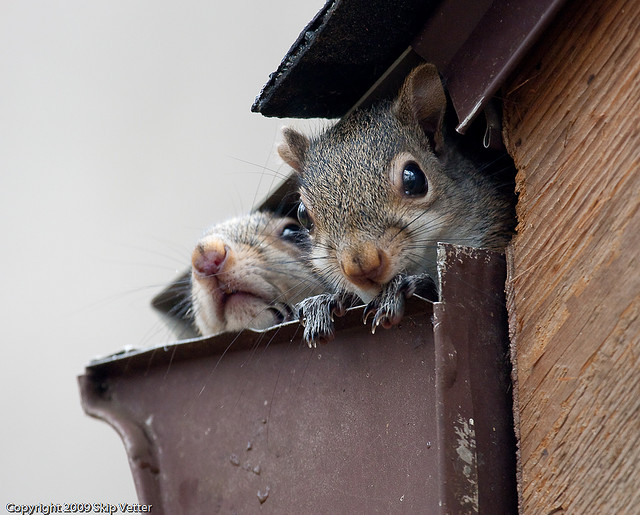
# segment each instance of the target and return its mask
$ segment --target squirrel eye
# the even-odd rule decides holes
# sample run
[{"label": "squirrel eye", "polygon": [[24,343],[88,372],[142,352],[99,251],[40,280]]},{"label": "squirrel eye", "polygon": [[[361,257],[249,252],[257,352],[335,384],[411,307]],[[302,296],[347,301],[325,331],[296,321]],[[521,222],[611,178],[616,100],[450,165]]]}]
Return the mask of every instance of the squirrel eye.
[{"label": "squirrel eye", "polygon": [[280,237],[284,240],[288,241],[296,245],[301,246],[307,243],[308,239],[308,234],[299,224],[295,223],[290,223],[283,227]]},{"label": "squirrel eye", "polygon": [[299,221],[302,226],[309,231],[311,231],[313,227],[313,223],[308,213],[306,206],[300,201],[297,212],[297,216]]},{"label": "squirrel eye", "polygon": [[427,180],[425,175],[417,163],[411,161],[406,163],[403,169],[402,176],[402,181],[404,194],[408,196],[424,196],[428,190]]}]

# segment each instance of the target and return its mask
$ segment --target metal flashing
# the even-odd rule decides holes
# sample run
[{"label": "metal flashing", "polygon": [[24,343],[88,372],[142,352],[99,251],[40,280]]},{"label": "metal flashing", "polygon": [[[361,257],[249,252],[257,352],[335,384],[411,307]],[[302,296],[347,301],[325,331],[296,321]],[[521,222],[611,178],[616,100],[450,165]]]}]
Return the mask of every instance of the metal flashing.
[{"label": "metal flashing", "polygon": [[[495,95],[508,76],[545,29],[565,0],[485,0],[474,2],[451,0],[424,2],[366,2],[359,0],[335,0],[328,2],[301,34],[255,100],[252,110],[266,116],[304,118],[337,118],[346,114],[354,105],[367,102],[368,91],[391,71],[408,72],[416,54],[426,61],[437,65],[445,81],[459,119],[458,131],[463,133],[489,100]],[[393,95],[401,83],[402,73],[394,73],[385,83],[384,89],[372,88]],[[410,47],[414,53],[408,64],[401,58]]]},{"label": "metal flashing", "polygon": [[350,310],[345,317],[336,319],[336,340],[313,351],[305,347],[298,323],[285,324],[268,330],[193,339],[161,347],[119,354],[91,362],[79,380],[83,408],[88,414],[112,424],[124,441],[140,502],[153,505],[155,514],[229,512],[247,513],[263,509],[275,513],[346,512],[405,512],[442,514],[476,509],[498,513],[516,512],[515,467],[515,443],[510,406],[507,324],[504,303],[504,257],[495,253],[446,245],[441,252],[442,299],[434,304],[415,297],[408,302],[406,315],[399,327],[372,333],[361,323],[362,307]]}]

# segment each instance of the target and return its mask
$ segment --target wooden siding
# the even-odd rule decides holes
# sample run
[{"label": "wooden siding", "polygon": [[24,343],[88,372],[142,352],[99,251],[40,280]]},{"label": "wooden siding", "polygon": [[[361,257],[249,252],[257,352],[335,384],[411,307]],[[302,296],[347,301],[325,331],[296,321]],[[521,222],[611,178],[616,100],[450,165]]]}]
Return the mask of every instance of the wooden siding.
[{"label": "wooden siding", "polygon": [[640,138],[640,2],[617,0],[570,1],[504,88],[506,144],[518,167],[518,234],[511,249],[509,278],[507,286],[510,327],[516,362],[515,372],[520,453],[519,492],[522,513],[633,513],[640,507]]}]

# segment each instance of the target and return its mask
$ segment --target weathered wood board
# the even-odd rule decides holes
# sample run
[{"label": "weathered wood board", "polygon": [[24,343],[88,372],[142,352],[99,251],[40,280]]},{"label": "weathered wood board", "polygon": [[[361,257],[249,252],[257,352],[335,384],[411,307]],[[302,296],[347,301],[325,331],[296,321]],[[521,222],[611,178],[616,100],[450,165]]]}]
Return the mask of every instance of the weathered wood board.
[{"label": "weathered wood board", "polygon": [[517,401],[516,414],[519,419],[520,469],[520,504],[522,513],[637,513],[640,496],[640,2],[617,0],[569,1],[505,87],[505,141],[518,169],[518,233],[511,250],[510,276],[507,282],[511,334],[516,362]]}]

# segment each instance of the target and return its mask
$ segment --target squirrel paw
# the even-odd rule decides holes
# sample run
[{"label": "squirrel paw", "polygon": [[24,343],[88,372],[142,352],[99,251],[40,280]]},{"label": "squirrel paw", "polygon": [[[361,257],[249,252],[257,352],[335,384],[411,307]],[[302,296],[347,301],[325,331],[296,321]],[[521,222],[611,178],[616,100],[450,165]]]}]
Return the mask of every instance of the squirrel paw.
[{"label": "squirrel paw", "polygon": [[310,348],[316,346],[318,342],[322,344],[327,343],[334,339],[334,316],[343,316],[346,311],[344,297],[340,294],[334,294],[326,293],[305,299],[295,306],[300,320],[304,328],[304,339]]},{"label": "squirrel paw", "polygon": [[408,276],[400,274],[393,278],[374,299],[369,302],[365,308],[363,315],[363,322],[366,324],[369,317],[373,314],[372,327],[372,333],[375,333],[376,328],[381,324],[384,328],[388,328],[399,323],[403,317],[406,299],[417,293],[430,300],[437,300],[437,289],[433,280],[427,273]]}]

